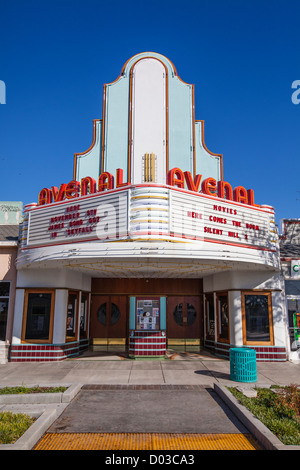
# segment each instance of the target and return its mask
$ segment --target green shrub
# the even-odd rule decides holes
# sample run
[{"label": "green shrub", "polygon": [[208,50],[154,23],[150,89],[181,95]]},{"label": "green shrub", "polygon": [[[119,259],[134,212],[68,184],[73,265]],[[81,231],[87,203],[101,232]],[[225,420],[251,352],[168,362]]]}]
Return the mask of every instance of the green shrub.
[{"label": "green shrub", "polygon": [[247,408],[274,434],[286,445],[300,445],[300,392],[296,385],[291,385],[287,387],[280,388],[279,393],[275,393],[271,389],[261,388],[257,388],[257,397],[248,398],[235,388],[230,386],[229,391]]},{"label": "green shrub", "polygon": [[34,421],[34,419],[27,415],[21,413],[15,414],[11,412],[0,412],[0,444],[11,444],[21,437],[24,432],[31,426]]},{"label": "green shrub", "polygon": [[68,388],[64,387],[41,387],[43,386],[35,387],[28,387],[23,385],[21,386],[8,387],[0,388],[0,395],[9,394],[18,394],[37,393],[54,393],[63,392]]}]

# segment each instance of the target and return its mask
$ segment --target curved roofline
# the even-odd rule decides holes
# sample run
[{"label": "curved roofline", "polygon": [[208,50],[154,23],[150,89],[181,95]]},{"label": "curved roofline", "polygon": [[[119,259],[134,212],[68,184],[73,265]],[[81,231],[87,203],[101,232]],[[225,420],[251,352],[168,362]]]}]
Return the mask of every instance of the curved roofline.
[{"label": "curved roofline", "polygon": [[146,51],[148,52],[143,52],[136,54],[128,59],[123,66],[121,71],[121,75],[124,75],[126,71],[127,65],[128,67],[129,62],[135,59],[133,65],[137,61],[143,58],[154,58],[159,59],[163,62],[167,61],[170,65],[173,70],[175,75],[178,76],[176,68],[172,62],[172,61],[162,54],[154,52]]},{"label": "curved roofline", "polygon": [[[183,83],[190,86],[194,86],[193,84],[186,82],[178,75],[177,70],[175,66],[172,61],[162,54],[154,52],[143,52],[134,55],[128,59],[122,67],[120,75],[114,80],[110,82],[104,83],[104,87],[112,85],[119,81],[121,78],[125,77],[126,74],[130,75],[130,71],[136,62],[142,59],[151,58],[159,60],[164,63],[165,66],[169,66],[171,70],[175,77],[176,77]],[[129,71],[126,70],[129,64],[133,59],[135,59],[130,67]]]}]

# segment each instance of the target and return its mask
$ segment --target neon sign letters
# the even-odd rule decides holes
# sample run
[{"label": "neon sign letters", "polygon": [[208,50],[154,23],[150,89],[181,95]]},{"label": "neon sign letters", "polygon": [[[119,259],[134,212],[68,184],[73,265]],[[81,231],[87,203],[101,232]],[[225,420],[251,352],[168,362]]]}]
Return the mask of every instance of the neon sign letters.
[{"label": "neon sign letters", "polygon": [[[254,193],[252,189],[247,190],[242,186],[238,186],[234,188],[226,181],[221,180],[219,181],[211,177],[202,180],[202,175],[198,174],[193,178],[189,171],[184,172],[178,168],[173,168],[168,172],[167,179],[167,185],[183,189],[187,188],[190,191],[224,199],[257,207],[261,207],[254,202]],[[61,184],[59,188],[53,186],[50,188],[43,188],[39,194],[38,205],[43,205],[50,204],[66,200],[70,200],[91,194],[99,193],[121,187],[130,186],[130,182],[123,182],[123,169],[116,169],[116,183],[113,175],[108,172],[101,173],[98,179],[98,184],[94,178],[88,176],[83,178],[79,181],[73,180],[66,184]]]}]

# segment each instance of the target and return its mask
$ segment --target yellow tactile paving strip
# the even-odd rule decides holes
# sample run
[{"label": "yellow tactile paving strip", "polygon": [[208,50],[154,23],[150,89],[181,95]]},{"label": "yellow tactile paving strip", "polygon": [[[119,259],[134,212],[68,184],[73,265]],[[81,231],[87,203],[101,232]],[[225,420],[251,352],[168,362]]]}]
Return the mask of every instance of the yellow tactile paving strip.
[{"label": "yellow tactile paving strip", "polygon": [[262,449],[250,434],[170,434],[166,433],[162,434],[158,433],[46,433],[33,450],[257,450]]}]

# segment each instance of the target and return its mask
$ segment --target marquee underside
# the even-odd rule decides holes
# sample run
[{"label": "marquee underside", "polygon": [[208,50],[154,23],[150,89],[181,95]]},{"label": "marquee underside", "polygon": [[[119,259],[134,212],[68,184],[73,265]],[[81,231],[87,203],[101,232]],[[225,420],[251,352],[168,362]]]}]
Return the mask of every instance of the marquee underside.
[{"label": "marquee underside", "polygon": [[276,271],[276,269],[272,266],[255,262],[237,261],[217,259],[212,260],[182,257],[168,259],[157,256],[149,255],[145,256],[120,257],[120,258],[108,256],[100,259],[95,257],[91,258],[84,258],[76,259],[76,256],[70,257],[66,257],[66,259],[38,260],[32,263],[22,265],[22,269],[64,269],[76,271],[93,277],[122,278],[203,278],[214,274],[235,271]]}]

